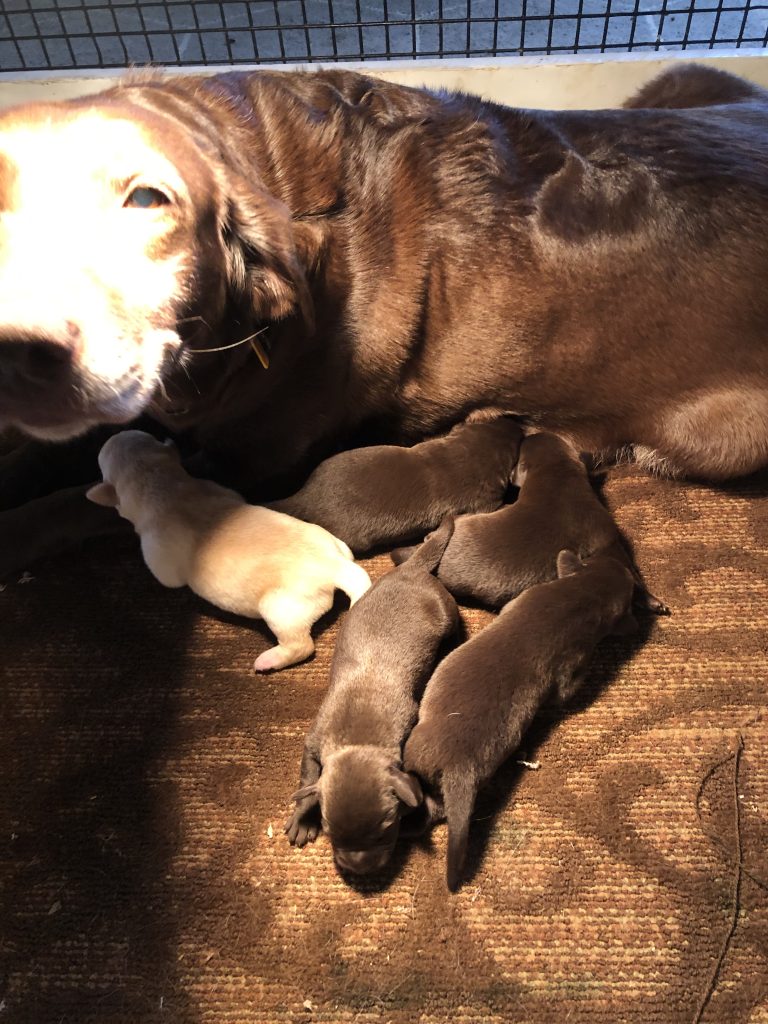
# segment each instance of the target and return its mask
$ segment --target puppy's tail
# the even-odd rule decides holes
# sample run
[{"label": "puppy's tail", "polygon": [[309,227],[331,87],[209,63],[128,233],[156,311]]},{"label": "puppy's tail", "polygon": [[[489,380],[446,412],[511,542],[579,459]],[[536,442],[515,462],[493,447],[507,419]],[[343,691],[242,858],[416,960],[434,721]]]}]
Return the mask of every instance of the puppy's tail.
[{"label": "puppy's tail", "polygon": [[454,532],[455,522],[453,515],[447,515],[435,531],[427,535],[424,541],[405,562],[405,569],[424,569],[433,574],[437,569]]},{"label": "puppy's tail", "polygon": [[351,606],[371,588],[371,581],[367,573],[360,565],[353,561],[344,560],[339,561],[334,582],[336,588],[341,590],[349,597]]},{"label": "puppy's tail", "polygon": [[442,782],[443,803],[448,827],[448,842],[446,879],[449,890],[453,892],[458,888],[466,856],[470,820],[476,796],[476,786],[467,770],[454,770],[443,773]]}]

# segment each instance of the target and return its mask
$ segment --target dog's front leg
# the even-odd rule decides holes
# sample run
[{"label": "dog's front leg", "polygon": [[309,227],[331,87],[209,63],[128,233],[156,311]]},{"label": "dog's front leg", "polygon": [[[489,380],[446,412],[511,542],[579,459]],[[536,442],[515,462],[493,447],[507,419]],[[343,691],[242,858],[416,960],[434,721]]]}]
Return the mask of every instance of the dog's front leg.
[{"label": "dog's front leg", "polygon": [[0,580],[27,568],[42,557],[76,547],[91,537],[132,533],[132,526],[112,509],[93,504],[84,497],[89,485],[63,489],[29,502],[20,507],[0,512]]},{"label": "dog's front leg", "polygon": [[[131,534],[133,527],[113,509],[94,504],[85,498],[85,493],[100,477],[97,457],[104,441],[115,432],[115,428],[105,428],[73,443],[62,446],[31,441],[22,445],[0,461],[0,581],[46,557],[75,548],[91,537]],[[219,478],[227,476],[218,471],[216,460],[199,451],[183,459],[185,468],[198,478]]]},{"label": "dog's front leg", "polygon": [[[321,830],[320,809],[316,787],[321,775],[321,762],[309,745],[305,744],[301,763],[300,788],[295,796],[296,808],[285,824],[284,830],[291,844],[302,848],[307,842],[313,842]],[[314,792],[305,793],[308,789]]]},{"label": "dog's front leg", "polygon": [[0,458],[0,511],[18,507],[61,489],[89,483],[99,478],[99,470],[97,458],[102,445],[118,428],[108,427],[91,431],[86,435],[67,442],[47,442],[32,440],[22,441]]}]

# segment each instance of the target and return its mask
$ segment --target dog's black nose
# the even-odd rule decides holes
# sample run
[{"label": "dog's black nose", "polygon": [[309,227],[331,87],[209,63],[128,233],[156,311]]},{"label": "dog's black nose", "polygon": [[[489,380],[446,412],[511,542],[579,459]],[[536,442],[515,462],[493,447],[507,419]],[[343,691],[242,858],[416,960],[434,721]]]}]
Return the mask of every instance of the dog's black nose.
[{"label": "dog's black nose", "polygon": [[43,385],[60,383],[68,376],[72,368],[75,353],[73,345],[42,337],[36,338],[0,338],[0,381],[9,384],[34,384]]},{"label": "dog's black nose", "polygon": [[390,849],[377,849],[358,851],[341,850],[337,849],[334,853],[337,863],[341,869],[357,875],[373,874],[383,869],[389,859],[391,853]]}]

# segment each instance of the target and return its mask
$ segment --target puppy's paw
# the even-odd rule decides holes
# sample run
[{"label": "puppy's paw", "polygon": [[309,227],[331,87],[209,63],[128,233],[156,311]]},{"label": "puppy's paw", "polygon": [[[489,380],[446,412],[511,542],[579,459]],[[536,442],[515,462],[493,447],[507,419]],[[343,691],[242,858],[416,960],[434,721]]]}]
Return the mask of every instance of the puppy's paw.
[{"label": "puppy's paw", "polygon": [[284,829],[290,844],[301,848],[310,842],[314,842],[320,831],[320,826],[316,816],[312,811],[307,812],[297,808],[293,815],[287,820]]},{"label": "puppy's paw", "polygon": [[276,647],[262,653],[262,654],[255,659],[253,667],[255,672],[261,673],[278,670],[286,666],[289,663],[281,655],[280,648]]},{"label": "puppy's paw", "polygon": [[314,653],[314,645],[310,638],[294,645],[280,644],[262,653],[254,662],[254,671],[260,673],[279,670],[296,664],[307,659]]}]

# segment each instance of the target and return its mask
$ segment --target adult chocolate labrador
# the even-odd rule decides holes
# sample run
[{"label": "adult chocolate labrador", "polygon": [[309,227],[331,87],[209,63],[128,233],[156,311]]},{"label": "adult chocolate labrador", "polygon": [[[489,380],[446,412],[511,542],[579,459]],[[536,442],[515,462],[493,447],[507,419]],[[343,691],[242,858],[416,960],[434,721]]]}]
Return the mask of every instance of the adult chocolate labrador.
[{"label": "adult chocolate labrador", "polygon": [[[218,475],[246,490],[328,452],[365,425],[375,424],[379,437],[408,442],[442,430],[478,407],[500,408],[568,437],[581,449],[609,454],[628,447],[646,467],[718,479],[750,471],[768,462],[768,93],[730,75],[686,63],[654,80],[622,110],[550,112],[510,109],[471,97],[404,88],[340,70],[311,73],[230,73],[208,77],[135,76],[97,97],[13,109],[0,117],[0,420],[46,442],[77,438],[96,425],[128,423],[143,412],[211,457]],[[1,470],[0,571],[114,522],[81,501],[77,487],[44,499],[46,488],[67,482],[65,473],[43,473],[30,446],[9,456]],[[72,483],[96,476],[70,439],[66,454]]]}]

